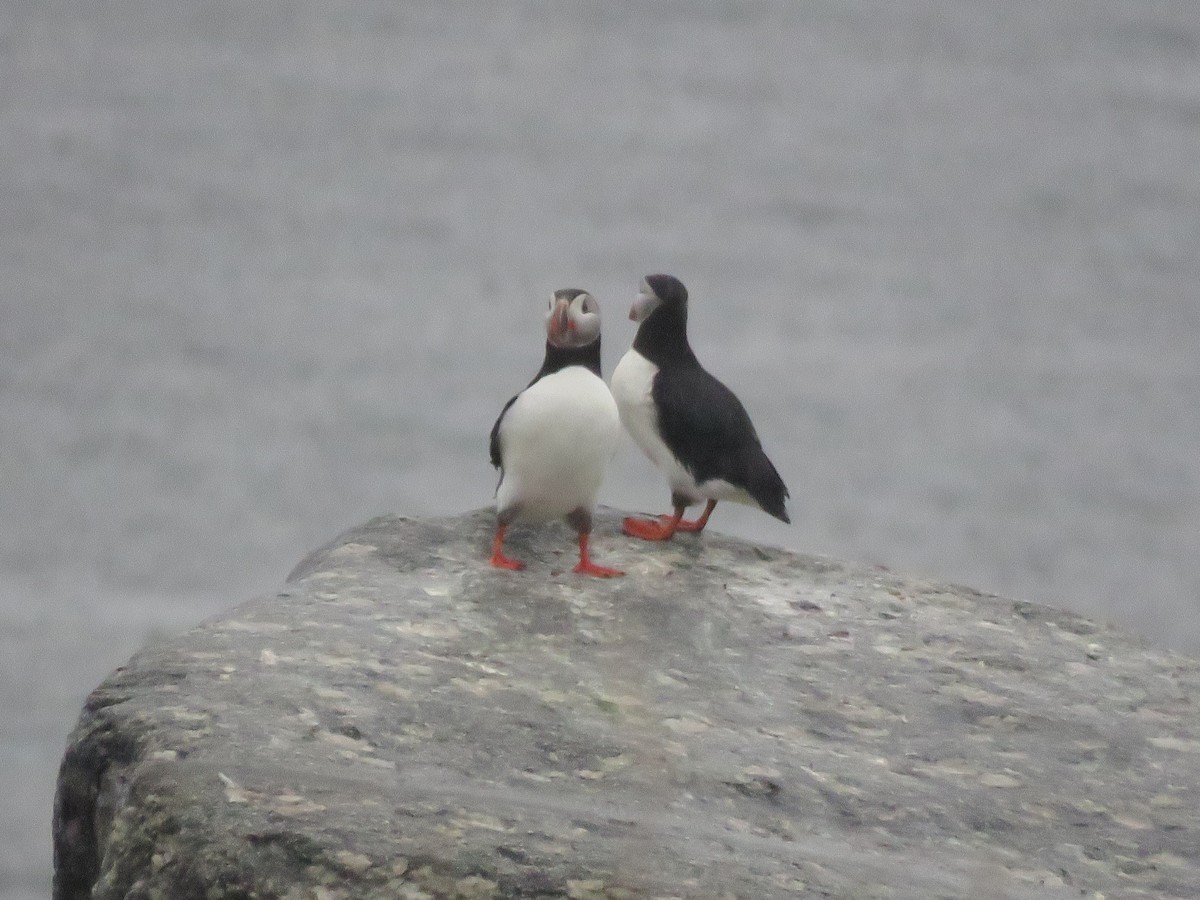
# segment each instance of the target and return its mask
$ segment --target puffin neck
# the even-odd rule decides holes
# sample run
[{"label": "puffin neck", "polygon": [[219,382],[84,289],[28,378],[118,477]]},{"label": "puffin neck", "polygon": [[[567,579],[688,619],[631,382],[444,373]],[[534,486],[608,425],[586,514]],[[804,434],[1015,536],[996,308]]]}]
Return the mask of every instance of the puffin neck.
[{"label": "puffin neck", "polygon": [[562,347],[556,346],[547,341],[545,348],[545,355],[542,367],[537,376],[539,378],[559,371],[565,368],[576,365],[583,366],[601,378],[601,343],[599,337],[591,343],[580,347]]},{"label": "puffin neck", "polygon": [[633,343],[633,349],[651,362],[660,367],[666,363],[676,363],[697,362],[688,342],[686,329],[687,319],[686,305],[679,305],[661,306],[640,324]]}]

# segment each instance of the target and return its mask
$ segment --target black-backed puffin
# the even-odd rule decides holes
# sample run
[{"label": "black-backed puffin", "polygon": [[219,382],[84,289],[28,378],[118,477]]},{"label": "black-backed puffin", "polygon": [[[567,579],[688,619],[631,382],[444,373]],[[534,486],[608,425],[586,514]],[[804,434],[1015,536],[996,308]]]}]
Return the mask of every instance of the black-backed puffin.
[{"label": "black-backed puffin", "polygon": [[[736,395],[701,366],[687,340],[687,291],[683,283],[671,275],[657,274],[645,277],[629,317],[640,324],[631,349],[622,357],[612,376],[612,390],[623,425],[647,456],[668,475],[674,514],[653,519],[625,518],[624,532],[648,540],[669,540],[676,531],[701,532],[719,499],[754,505],[783,522],[790,522],[785,506],[788,490],[765,452],[748,414]],[[708,503],[698,520],[683,520],[684,509],[703,500]]]},{"label": "black-backed puffin", "polygon": [[490,459],[501,473],[496,492],[497,524],[490,563],[495,567],[516,570],[525,566],[502,552],[505,532],[509,524],[543,522],[563,516],[578,533],[579,561],[573,572],[603,577],[620,576],[622,571],[594,564],[589,557],[589,540],[596,497],[620,436],[620,421],[616,404],[601,374],[600,310],[595,297],[581,289],[560,289],[551,295],[546,320],[547,337],[543,365],[528,386],[505,404],[490,433]]}]

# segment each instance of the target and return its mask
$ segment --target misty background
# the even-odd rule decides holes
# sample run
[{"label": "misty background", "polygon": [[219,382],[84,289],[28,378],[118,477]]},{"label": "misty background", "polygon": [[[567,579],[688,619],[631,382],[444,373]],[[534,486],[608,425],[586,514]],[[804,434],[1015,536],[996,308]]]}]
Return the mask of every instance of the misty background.
[{"label": "misty background", "polygon": [[[447,515],[489,504],[495,483],[485,444],[494,416],[540,365],[544,300],[557,287],[589,288],[603,308],[606,375],[633,338],[626,312],[643,274],[670,271],[690,287],[692,343],[703,362],[741,396],[791,491],[792,526],[722,503],[710,527],[765,543],[872,563],[1099,617],[1184,653],[1200,650],[1200,27],[1193,0],[912,0],[908,2],[437,2],[120,0],[97,5],[9,0],[0,5],[0,808],[0,898],[30,900],[49,894],[51,805],[57,765],[85,694],[143,643],[275,588],[305,552],[375,514]],[[610,471],[601,502],[635,510],[666,511],[666,484],[627,440]],[[597,558],[618,535],[596,535]]]}]

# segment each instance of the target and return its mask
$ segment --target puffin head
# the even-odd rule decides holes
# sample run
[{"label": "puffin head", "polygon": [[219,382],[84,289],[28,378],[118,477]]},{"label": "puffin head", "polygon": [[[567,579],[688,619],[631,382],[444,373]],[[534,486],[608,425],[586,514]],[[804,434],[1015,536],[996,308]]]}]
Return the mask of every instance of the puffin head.
[{"label": "puffin head", "polygon": [[551,345],[561,348],[574,348],[589,345],[600,337],[600,313],[598,303],[591,294],[583,290],[570,288],[557,290],[551,295],[547,313],[547,339]]},{"label": "puffin head", "polygon": [[656,310],[661,307],[671,307],[685,309],[688,297],[687,290],[681,281],[673,276],[664,274],[651,274],[643,279],[638,295],[631,308],[629,316],[631,320],[639,323],[645,320]]}]

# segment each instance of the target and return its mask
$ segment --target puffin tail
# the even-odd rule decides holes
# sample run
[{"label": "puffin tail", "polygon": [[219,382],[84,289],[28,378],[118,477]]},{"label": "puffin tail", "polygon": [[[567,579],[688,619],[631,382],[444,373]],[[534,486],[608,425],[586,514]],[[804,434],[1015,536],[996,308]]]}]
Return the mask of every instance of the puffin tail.
[{"label": "puffin tail", "polygon": [[747,489],[762,510],[785,523],[790,524],[790,519],[785,505],[789,492],[781,477],[769,459],[760,447],[756,447],[748,466],[749,475]]}]

